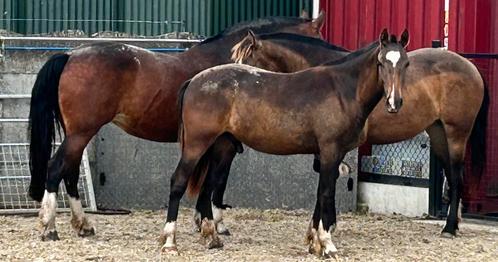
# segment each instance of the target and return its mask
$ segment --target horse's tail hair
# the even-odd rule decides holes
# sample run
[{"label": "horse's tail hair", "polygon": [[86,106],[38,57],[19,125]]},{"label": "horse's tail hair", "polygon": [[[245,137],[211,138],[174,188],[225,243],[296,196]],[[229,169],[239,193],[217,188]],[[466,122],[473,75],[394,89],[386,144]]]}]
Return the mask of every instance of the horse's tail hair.
[{"label": "horse's tail hair", "polygon": [[191,81],[191,78],[183,83],[178,93],[177,98],[178,118],[179,125],[178,132],[178,139],[180,143],[180,147],[183,152],[183,140],[184,142],[183,133],[183,120],[182,116],[183,112],[183,101],[185,94],[186,91]]},{"label": "horse's tail hair", "polygon": [[[210,154],[211,149],[208,149],[197,163],[193,174],[189,177],[187,189],[187,194],[189,197],[193,197],[197,195],[200,191],[205,178],[207,174],[209,163],[208,159]],[[179,123],[178,138],[180,143],[180,147],[183,154],[184,144],[184,138],[183,111],[183,101],[188,87],[191,81],[191,78],[183,83],[181,88],[179,91],[177,104],[179,115],[178,119]]]},{"label": "horse's tail hair", "polygon": [[192,198],[198,195],[201,190],[203,184],[210,166],[211,161],[210,160],[211,153],[212,149],[212,145],[203,155],[200,159],[195,167],[193,174],[189,177],[187,188],[187,195]]},{"label": "horse's tail hair", "polygon": [[60,136],[60,127],[64,128],[62,121],[58,100],[58,89],[60,77],[69,58],[69,54],[55,54],[45,63],[39,72],[32,90],[30,106],[29,119],[28,135],[30,139],[29,165],[31,176],[31,180],[29,188],[29,196],[36,201],[41,201],[44,193],[47,174],[48,162],[51,156],[52,150],[52,144],[55,140],[56,134],[55,130],[56,126]]},{"label": "horse's tail hair", "polygon": [[486,160],[486,133],[487,123],[489,104],[489,90],[486,82],[481,74],[484,86],[484,95],[482,103],[474,124],[470,137],[472,169],[473,173],[482,174]]}]

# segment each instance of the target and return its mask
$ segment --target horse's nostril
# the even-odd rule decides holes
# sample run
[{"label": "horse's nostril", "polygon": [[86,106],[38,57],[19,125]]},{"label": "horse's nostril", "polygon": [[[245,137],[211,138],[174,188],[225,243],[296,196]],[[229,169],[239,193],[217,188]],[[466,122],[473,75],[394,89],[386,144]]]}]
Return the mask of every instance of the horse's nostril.
[{"label": "horse's nostril", "polygon": [[399,106],[400,104],[400,108],[403,104],[403,99],[401,97],[400,102]]}]

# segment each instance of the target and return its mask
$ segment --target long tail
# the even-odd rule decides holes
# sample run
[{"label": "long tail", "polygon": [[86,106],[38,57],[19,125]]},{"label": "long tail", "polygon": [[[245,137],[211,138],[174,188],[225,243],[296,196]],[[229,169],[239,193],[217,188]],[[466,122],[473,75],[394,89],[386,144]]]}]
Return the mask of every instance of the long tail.
[{"label": "long tail", "polygon": [[[193,174],[189,177],[187,189],[187,194],[189,197],[193,197],[197,195],[200,191],[203,183],[207,174],[209,166],[209,156],[211,151],[211,147],[204,154],[199,161],[196,166]],[[179,115],[178,119],[179,125],[178,137],[182,151],[183,153],[184,143],[184,128],[182,115],[183,111],[183,102],[186,91],[191,80],[186,80],[182,85],[181,89],[179,90],[177,103]]]},{"label": "long tail", "polygon": [[483,169],[486,162],[486,133],[487,123],[489,104],[489,92],[487,84],[481,74],[484,85],[484,94],[483,101],[477,116],[469,139],[471,146],[471,153],[472,167],[473,173],[482,174]]},{"label": "long tail", "polygon": [[65,54],[55,54],[42,67],[37,76],[32,92],[30,107],[29,120],[30,154],[29,159],[30,163],[31,181],[29,188],[29,193],[30,197],[37,201],[41,201],[44,193],[47,176],[47,172],[48,162],[51,156],[52,150],[52,144],[55,139],[55,124],[60,133],[61,117],[58,101],[58,87],[60,77],[68,60],[69,55]]}]

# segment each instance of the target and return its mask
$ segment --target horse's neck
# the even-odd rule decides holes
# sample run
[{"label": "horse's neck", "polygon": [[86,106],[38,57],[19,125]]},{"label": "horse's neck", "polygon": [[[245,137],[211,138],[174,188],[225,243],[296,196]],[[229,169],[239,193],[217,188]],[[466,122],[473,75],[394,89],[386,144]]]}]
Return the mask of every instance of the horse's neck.
[{"label": "horse's neck", "polygon": [[211,67],[232,62],[230,59],[231,53],[230,54],[231,49],[236,42],[237,36],[227,36],[205,44],[195,46],[189,50],[179,55],[180,59],[184,64],[186,70],[190,72],[192,76],[202,71]]},{"label": "horse's neck", "polygon": [[288,50],[289,49],[296,54],[305,59],[308,64],[312,66],[316,66],[328,61],[335,60],[344,57],[349,53],[330,49],[324,47],[306,43],[301,43],[293,45],[289,46]]},{"label": "horse's neck", "polygon": [[361,70],[359,70],[357,79],[356,88],[356,100],[362,110],[361,117],[365,120],[382,98],[384,90],[380,80],[377,65],[377,56],[378,52],[374,51],[368,56],[367,61],[363,61],[361,65]]}]

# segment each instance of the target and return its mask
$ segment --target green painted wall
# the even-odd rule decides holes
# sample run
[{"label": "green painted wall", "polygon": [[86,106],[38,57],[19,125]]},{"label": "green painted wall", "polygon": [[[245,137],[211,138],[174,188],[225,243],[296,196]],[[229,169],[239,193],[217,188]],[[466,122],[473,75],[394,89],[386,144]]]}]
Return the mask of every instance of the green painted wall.
[{"label": "green painted wall", "polygon": [[32,34],[45,33],[70,29],[78,29],[90,34],[101,31],[117,31],[146,36],[157,35],[177,31],[187,31],[204,36],[214,35],[226,27],[238,22],[266,16],[298,16],[303,8],[311,12],[312,0],[0,0],[0,28],[24,34]]}]

